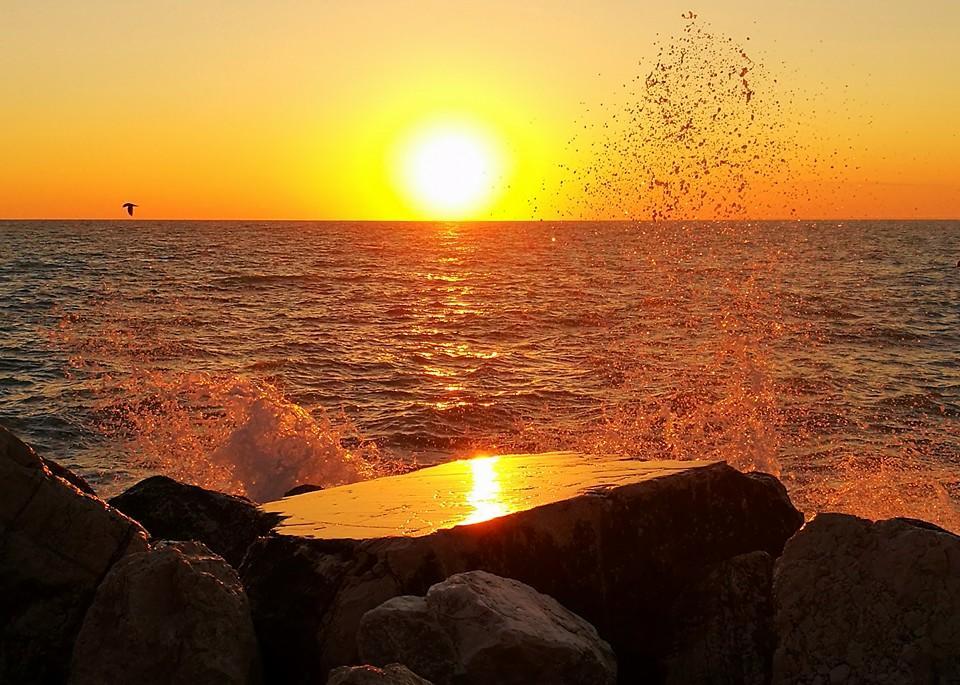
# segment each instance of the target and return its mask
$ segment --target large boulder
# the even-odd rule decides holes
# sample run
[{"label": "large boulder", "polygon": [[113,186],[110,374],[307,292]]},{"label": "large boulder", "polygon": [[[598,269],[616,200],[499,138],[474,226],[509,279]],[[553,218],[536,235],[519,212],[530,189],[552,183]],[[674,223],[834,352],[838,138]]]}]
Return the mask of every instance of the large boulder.
[{"label": "large boulder", "polygon": [[670,629],[673,636],[673,646],[664,661],[665,681],[668,685],[688,685],[694,683],[709,683],[713,685],[764,685],[770,681],[772,655],[776,639],[773,628],[772,578],[773,560],[765,551],[756,551],[723,561],[713,566],[701,581],[691,584],[687,591],[679,595],[671,613],[676,618]]},{"label": "large boulder", "polygon": [[908,683],[960,683],[960,537],[927,523],[900,518],[874,522],[843,514],[820,514],[790,541],[776,565],[774,578],[775,620],[779,640],[773,663],[773,683],[872,683],[878,685]]},{"label": "large boulder", "polygon": [[357,644],[361,660],[375,665],[401,661],[439,685],[448,685],[456,672],[463,672],[453,635],[442,625],[425,597],[404,595],[392,598],[366,613],[361,621],[357,636]]},{"label": "large boulder", "polygon": [[455,575],[430,588],[425,597],[400,596],[364,614],[357,637],[361,660],[377,665],[401,661],[439,685],[467,685],[549,683],[553,685],[613,685],[616,681],[616,661],[610,646],[599,637],[594,627],[547,596],[522,583],[480,571]]},{"label": "large boulder", "polygon": [[617,653],[622,682],[664,679],[664,656],[678,649],[671,627],[683,622],[675,614],[676,598],[701,580],[718,562],[759,549],[776,558],[803,520],[777,479],[761,474],[743,474],[723,463],[645,462],[630,460],[596,460],[579,455],[537,455],[524,457],[502,457],[490,468],[456,462],[399,476],[292,497],[264,506],[290,517],[278,530],[314,538],[281,535],[259,539],[250,549],[240,572],[250,597],[268,671],[289,682],[309,682],[323,677],[330,667],[359,663],[355,639],[363,615],[395,595],[424,595],[431,586],[457,573],[480,570],[520,581],[551,597],[595,626]]},{"label": "large boulder", "polygon": [[381,668],[368,665],[339,667],[332,670],[327,681],[327,685],[434,685],[430,682],[420,677],[401,664],[389,664]]},{"label": "large boulder", "polygon": [[158,475],[143,480],[109,501],[111,505],[141,523],[154,539],[171,540],[193,540],[200,541],[235,567],[239,566],[248,547],[258,537],[268,534],[280,520],[279,515],[265,512],[248,499],[182,483],[168,477]]},{"label": "large boulder", "polygon": [[175,683],[204,683],[247,684],[260,682],[260,661],[248,603],[235,569],[198,542],[158,542],[151,550],[125,557],[110,570],[97,592],[94,602],[88,611],[74,648],[69,681],[72,685],[107,685],[125,683],[141,685],[169,685]]},{"label": "large boulder", "polygon": [[147,550],[146,533],[139,525],[97,498],[83,492],[66,479],[54,475],[48,465],[29,447],[0,426],[0,481],[3,485],[3,496],[0,500],[0,672],[0,683],[39,683],[64,681],[73,644],[84,616],[102,579],[116,562],[128,555]]}]

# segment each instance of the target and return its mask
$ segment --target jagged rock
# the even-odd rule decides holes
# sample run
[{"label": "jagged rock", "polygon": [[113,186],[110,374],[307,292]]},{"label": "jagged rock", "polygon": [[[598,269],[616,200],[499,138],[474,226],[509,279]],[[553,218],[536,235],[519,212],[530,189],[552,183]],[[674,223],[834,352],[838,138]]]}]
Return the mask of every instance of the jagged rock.
[{"label": "jagged rock", "polygon": [[92,496],[98,496],[95,491],[86,480],[71,470],[50,459],[40,457],[41,460],[53,475],[63,479],[75,486],[79,490]]},{"label": "jagged rock", "polygon": [[368,665],[340,667],[332,670],[326,685],[433,685],[431,682],[420,677],[401,664],[389,664],[381,668]]},{"label": "jagged rock", "polygon": [[782,557],[777,561],[774,576],[775,623],[779,640],[773,663],[773,683],[856,682],[880,685],[906,683],[960,683],[960,537],[928,523],[904,519],[873,522],[844,514],[820,514],[788,543]]},{"label": "jagged rock", "polygon": [[323,486],[312,484],[300,484],[283,493],[283,497],[287,497],[323,490]]},{"label": "jagged rock", "polygon": [[616,661],[610,646],[599,637],[594,627],[547,596],[522,583],[480,571],[455,575],[431,587],[424,598],[407,596],[397,597],[366,613],[361,622],[357,640],[362,661],[376,664],[402,661],[438,685],[465,685],[549,683],[553,685],[613,685],[616,681]]},{"label": "jagged rock", "polygon": [[248,547],[258,537],[268,534],[281,519],[278,515],[265,512],[248,499],[178,482],[172,478],[157,475],[143,480],[109,501],[111,505],[141,523],[154,539],[200,541],[235,567],[239,566]]},{"label": "jagged rock", "polygon": [[50,469],[34,451],[4,428],[0,426],[0,482],[4,491],[0,501],[0,673],[0,683],[61,682],[65,680],[71,650],[85,613],[103,576],[121,557],[147,549],[146,534],[139,525],[97,498],[84,493],[66,480],[53,475]]},{"label": "jagged rock", "polygon": [[[676,646],[670,627],[680,620],[673,615],[675,598],[701,579],[719,561],[760,549],[775,557],[802,523],[802,515],[792,506],[782,485],[772,476],[741,473],[722,463],[644,462],[621,460],[602,466],[579,455],[538,455],[531,457],[501,457],[495,466],[496,488],[490,485],[488,472],[478,468],[471,482],[469,462],[456,462],[404,475],[306,494],[264,506],[292,517],[278,531],[365,539],[310,539],[281,535],[260,539],[251,546],[240,572],[249,593],[268,671],[291,683],[322,679],[330,667],[359,663],[355,639],[363,614],[394,596],[425,594],[429,587],[457,573],[480,569],[528,584],[592,623],[616,651],[623,683],[663,678],[661,658]],[[472,511],[500,516],[468,525],[430,529],[420,523],[460,511],[467,523]],[[421,526],[408,538],[390,524],[396,518]],[[489,503],[476,494],[497,491],[498,502]],[[310,521],[336,521],[329,529]]]},{"label": "jagged rock", "polygon": [[144,685],[180,683],[248,684],[260,682],[260,662],[248,603],[235,570],[199,542],[158,542],[150,551],[129,555],[114,565],[102,583],[86,616],[74,648],[69,681],[72,685],[107,685],[125,683]]},{"label": "jagged rock", "polygon": [[757,551],[723,561],[713,567],[702,581],[692,584],[679,598],[671,613],[678,619],[672,627],[674,647],[664,661],[665,684],[670,685],[692,685],[698,683],[709,683],[713,685],[762,685],[769,683],[774,645],[772,587],[773,560],[767,552]]}]

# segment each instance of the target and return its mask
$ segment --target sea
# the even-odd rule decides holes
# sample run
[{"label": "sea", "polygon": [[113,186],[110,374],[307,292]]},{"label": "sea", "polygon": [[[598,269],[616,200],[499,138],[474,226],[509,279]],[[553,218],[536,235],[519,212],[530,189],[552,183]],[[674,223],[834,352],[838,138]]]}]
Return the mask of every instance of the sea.
[{"label": "sea", "polygon": [[871,518],[911,515],[960,532],[960,221],[384,223],[380,222],[132,221],[0,221],[0,421],[42,453],[78,471],[106,496],[156,472],[267,501],[303,481],[330,486],[472,455],[562,450],[641,459],[722,459],[739,468],[776,474],[805,513],[836,509]]}]

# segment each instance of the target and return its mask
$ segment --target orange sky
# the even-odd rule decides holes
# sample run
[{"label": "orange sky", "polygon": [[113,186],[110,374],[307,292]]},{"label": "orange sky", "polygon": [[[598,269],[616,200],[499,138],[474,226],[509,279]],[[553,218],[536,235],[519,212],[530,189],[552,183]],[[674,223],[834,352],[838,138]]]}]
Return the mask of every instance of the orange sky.
[{"label": "orange sky", "polygon": [[[137,201],[141,218],[435,219],[397,183],[394,158],[404,138],[429,121],[464,121],[490,131],[505,151],[490,203],[469,218],[532,219],[530,201],[543,181],[557,178],[557,165],[568,161],[566,144],[585,105],[609,98],[623,83],[650,69],[657,43],[680,31],[690,3],[602,1],[587,3],[489,1],[462,3],[393,0],[345,2],[218,0],[166,3],[91,0],[85,2],[9,0],[0,4],[0,218],[118,217],[122,201]],[[796,206],[802,217],[960,217],[960,40],[960,2],[928,0],[921,7],[893,0],[730,2],[710,0],[692,6],[715,31],[732,36],[801,97],[795,105],[804,112],[803,147],[839,148],[850,169],[843,178],[805,181],[817,188]]]}]

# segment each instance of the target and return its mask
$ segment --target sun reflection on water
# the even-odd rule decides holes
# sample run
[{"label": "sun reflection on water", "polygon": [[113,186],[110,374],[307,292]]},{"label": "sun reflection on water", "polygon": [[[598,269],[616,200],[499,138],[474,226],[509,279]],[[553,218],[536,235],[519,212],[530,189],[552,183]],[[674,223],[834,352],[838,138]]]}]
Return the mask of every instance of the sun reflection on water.
[{"label": "sun reflection on water", "polygon": [[510,508],[502,498],[500,475],[498,468],[499,456],[481,457],[472,459],[469,463],[472,480],[471,490],[467,494],[467,503],[473,507],[473,512],[461,522],[465,525],[485,521],[510,513]]}]

